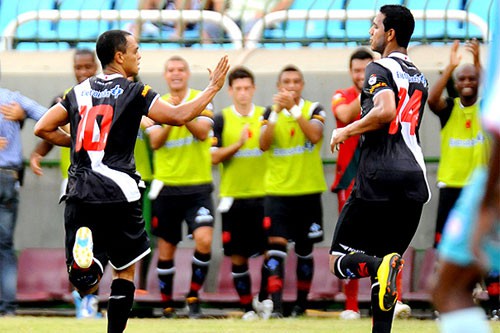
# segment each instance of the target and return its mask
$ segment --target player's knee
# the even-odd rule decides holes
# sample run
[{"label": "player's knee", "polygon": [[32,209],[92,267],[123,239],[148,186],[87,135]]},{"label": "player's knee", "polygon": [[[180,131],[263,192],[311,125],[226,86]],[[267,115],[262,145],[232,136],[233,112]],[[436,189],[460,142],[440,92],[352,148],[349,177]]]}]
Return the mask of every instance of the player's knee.
[{"label": "player's knee", "polygon": [[91,294],[95,292],[98,288],[99,282],[103,274],[102,270],[99,265],[94,262],[89,269],[84,270],[78,269],[69,269],[69,280],[82,295]]}]

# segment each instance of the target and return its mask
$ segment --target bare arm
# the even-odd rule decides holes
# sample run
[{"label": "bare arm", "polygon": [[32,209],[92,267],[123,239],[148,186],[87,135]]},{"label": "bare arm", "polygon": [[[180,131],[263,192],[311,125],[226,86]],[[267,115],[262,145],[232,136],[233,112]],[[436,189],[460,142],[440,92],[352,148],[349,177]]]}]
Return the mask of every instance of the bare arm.
[{"label": "bare arm", "polygon": [[[306,137],[310,141],[314,144],[318,143],[323,137],[323,127],[317,123],[304,118],[302,115],[300,110],[297,111],[297,116],[292,114],[296,120]],[[283,109],[292,110],[292,108],[299,108],[296,104],[292,94],[286,91],[282,91],[275,95],[274,96],[273,100],[277,107]]]},{"label": "bare arm", "polygon": [[446,99],[441,95],[446,87],[448,81],[451,77],[453,72],[460,63],[461,57],[458,53],[459,41],[455,40],[452,46],[450,56],[450,62],[446,67],[436,83],[432,85],[429,91],[428,102],[429,107],[433,112],[438,113],[446,108]]},{"label": "bare arm", "polygon": [[333,107],[333,111],[335,118],[345,124],[348,124],[354,121],[359,115],[361,110],[360,101],[358,97],[349,103],[338,104],[337,106]]},{"label": "bare arm", "polygon": [[200,118],[188,122],[185,126],[192,134],[195,138],[201,141],[205,141],[207,139],[212,128],[212,123],[206,119]]},{"label": "bare arm", "polygon": [[159,98],[154,103],[150,109],[148,117],[160,123],[172,125],[184,125],[188,122],[193,119],[201,113],[211,101],[224,84],[226,75],[229,69],[228,59],[227,55],[222,57],[216,67],[212,72],[209,68],[210,76],[210,81],[206,89],[199,94],[192,100],[177,106],[174,106]]},{"label": "bare arm", "polygon": [[39,137],[55,145],[70,147],[71,141],[70,135],[61,128],[68,123],[68,113],[60,104],[56,104],[48,110],[40,120],[36,124],[34,130],[34,134]]},{"label": "bare arm", "polygon": [[45,156],[51,151],[54,146],[53,144],[44,140],[41,140],[36,146],[30,155],[30,167],[32,171],[35,175],[42,176],[43,174],[43,170],[41,166],[41,161],[43,158]]},{"label": "bare arm", "polygon": [[352,136],[361,134],[379,129],[392,121],[397,116],[397,111],[395,101],[394,91],[386,89],[375,96],[374,101],[374,107],[362,118],[350,124],[345,127],[336,129],[335,132],[336,133],[331,142],[331,150],[334,151],[336,145],[343,142]]},{"label": "bare arm", "polygon": [[165,126],[155,126],[150,128],[148,132],[149,139],[151,148],[154,150],[156,150],[162,147],[165,143],[168,137],[171,127],[172,126],[167,125]]},{"label": "bare arm", "polygon": [[230,159],[244,144],[247,140],[249,136],[248,125],[245,125],[241,133],[240,139],[236,142],[230,145],[223,147],[218,147],[211,150],[212,162],[215,165],[226,160]]}]

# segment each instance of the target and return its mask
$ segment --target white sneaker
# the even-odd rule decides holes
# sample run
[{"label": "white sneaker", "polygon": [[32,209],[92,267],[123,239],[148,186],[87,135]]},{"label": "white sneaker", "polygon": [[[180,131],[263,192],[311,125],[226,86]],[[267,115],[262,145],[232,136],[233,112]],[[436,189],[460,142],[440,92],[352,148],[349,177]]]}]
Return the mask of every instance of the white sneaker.
[{"label": "white sneaker", "polygon": [[394,318],[402,319],[406,319],[410,317],[411,315],[411,309],[409,305],[405,304],[400,301],[397,301],[395,305],[394,316]]},{"label": "white sneaker", "polygon": [[251,321],[258,320],[259,318],[258,314],[254,311],[249,311],[245,313],[244,313],[241,319],[245,321]]},{"label": "white sneaker", "polygon": [[352,310],[344,310],[339,314],[340,319],[347,320],[356,320],[360,319],[360,313]]},{"label": "white sneaker", "polygon": [[92,233],[90,229],[86,227],[80,227],[77,231],[74,246],[72,252],[74,261],[76,265],[80,268],[85,269],[90,267],[93,261],[93,246]]},{"label": "white sneaker", "polygon": [[268,299],[266,299],[261,302],[258,300],[258,296],[257,295],[253,298],[252,303],[252,305],[257,314],[263,319],[266,320],[270,318],[274,307],[272,300]]}]

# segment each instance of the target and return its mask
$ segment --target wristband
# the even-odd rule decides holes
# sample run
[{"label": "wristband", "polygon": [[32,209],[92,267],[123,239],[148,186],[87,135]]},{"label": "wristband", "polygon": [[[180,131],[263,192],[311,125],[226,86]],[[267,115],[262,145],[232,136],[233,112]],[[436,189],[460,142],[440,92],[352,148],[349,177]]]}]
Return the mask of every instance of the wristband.
[{"label": "wristband", "polygon": [[277,122],[278,118],[278,114],[274,111],[272,111],[269,116],[268,121],[269,123],[274,124]]},{"label": "wristband", "polygon": [[292,116],[296,119],[298,119],[302,114],[301,109],[296,105],[295,105],[291,108],[290,112]]}]

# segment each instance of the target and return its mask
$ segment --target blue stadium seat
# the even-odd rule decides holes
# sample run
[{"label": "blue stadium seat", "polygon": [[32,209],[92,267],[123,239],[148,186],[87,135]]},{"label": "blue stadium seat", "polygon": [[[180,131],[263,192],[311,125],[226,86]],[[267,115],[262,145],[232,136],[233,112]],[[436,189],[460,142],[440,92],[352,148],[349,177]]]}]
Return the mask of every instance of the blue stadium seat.
[{"label": "blue stadium seat", "polygon": [[[266,29],[264,33],[264,38],[267,40],[280,40],[285,43],[288,40],[313,39],[311,40],[327,39],[331,37],[343,37],[344,33],[341,21],[329,20],[327,18],[320,20],[312,20],[307,19],[303,20],[292,20],[281,23],[275,27]],[[294,1],[290,9],[295,10],[299,9],[306,10],[327,10],[342,9],[343,4],[343,0],[325,1],[316,0],[310,1],[300,0],[298,1]]]},{"label": "blue stadium seat", "polygon": [[[23,13],[36,10],[54,9],[55,4],[54,0],[37,0],[35,1],[2,1],[0,22],[2,22],[3,29],[10,21],[16,19],[16,17]],[[30,38],[39,37],[39,31],[48,36],[52,36],[54,32],[52,23],[48,21],[30,21],[20,25],[17,29],[16,36],[22,38]]]},{"label": "blue stadium seat", "polygon": [[[101,33],[110,29],[113,23],[109,22],[96,20],[84,20],[86,21],[78,20],[61,20],[57,25],[56,33],[59,38],[68,39],[96,39]],[[59,10],[108,10],[112,8],[111,0],[64,0],[60,3]]]}]

